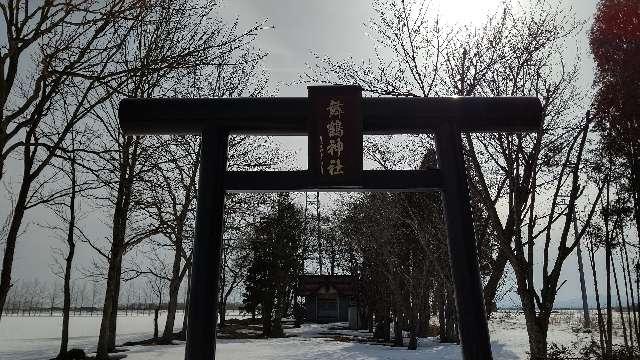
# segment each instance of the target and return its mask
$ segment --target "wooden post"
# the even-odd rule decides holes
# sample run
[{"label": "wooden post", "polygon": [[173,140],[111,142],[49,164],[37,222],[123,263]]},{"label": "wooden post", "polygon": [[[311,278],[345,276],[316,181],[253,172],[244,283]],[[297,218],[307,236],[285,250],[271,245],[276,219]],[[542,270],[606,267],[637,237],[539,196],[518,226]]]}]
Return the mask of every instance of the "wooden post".
[{"label": "wooden post", "polygon": [[225,194],[223,177],[226,170],[228,139],[228,134],[221,129],[206,129],[202,134],[200,167],[196,227],[193,251],[192,277],[189,301],[189,308],[185,360],[215,360],[215,352],[217,317],[219,268],[222,244],[224,199]]},{"label": "wooden post", "polygon": [[453,277],[458,319],[459,334],[462,347],[463,356],[464,360],[491,360],[492,356],[478,263],[476,244],[474,233],[462,143],[459,129],[452,123],[444,122],[436,132],[436,139],[438,151],[439,165],[442,172],[444,186],[443,190],[451,269]]}]

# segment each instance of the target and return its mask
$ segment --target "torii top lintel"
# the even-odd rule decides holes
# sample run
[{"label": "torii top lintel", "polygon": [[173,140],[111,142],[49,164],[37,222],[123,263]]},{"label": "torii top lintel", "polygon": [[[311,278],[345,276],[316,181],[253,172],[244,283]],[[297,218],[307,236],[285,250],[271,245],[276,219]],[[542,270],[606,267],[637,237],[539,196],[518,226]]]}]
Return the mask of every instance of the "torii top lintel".
[{"label": "torii top lintel", "polygon": [[[177,134],[201,134],[206,128],[218,128],[233,133],[287,135],[305,135],[307,131],[310,104],[308,98],[298,97],[262,97],[258,98],[184,98],[122,99],[119,109],[120,126],[126,135]],[[452,122],[459,131],[470,132],[527,132],[538,131],[542,124],[542,105],[536,97],[433,97],[427,98],[367,97],[362,99],[362,126],[364,134],[393,134],[434,132],[442,122]]]}]

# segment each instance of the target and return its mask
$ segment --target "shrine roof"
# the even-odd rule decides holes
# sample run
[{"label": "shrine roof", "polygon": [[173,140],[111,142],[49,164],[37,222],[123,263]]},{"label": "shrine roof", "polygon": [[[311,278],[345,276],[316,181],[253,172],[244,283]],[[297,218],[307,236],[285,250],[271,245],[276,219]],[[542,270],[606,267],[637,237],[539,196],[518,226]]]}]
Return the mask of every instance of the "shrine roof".
[{"label": "shrine roof", "polygon": [[302,275],[300,279],[298,288],[296,292],[298,296],[306,296],[318,294],[327,294],[336,293],[340,295],[349,296],[354,295],[354,278],[349,275]]}]

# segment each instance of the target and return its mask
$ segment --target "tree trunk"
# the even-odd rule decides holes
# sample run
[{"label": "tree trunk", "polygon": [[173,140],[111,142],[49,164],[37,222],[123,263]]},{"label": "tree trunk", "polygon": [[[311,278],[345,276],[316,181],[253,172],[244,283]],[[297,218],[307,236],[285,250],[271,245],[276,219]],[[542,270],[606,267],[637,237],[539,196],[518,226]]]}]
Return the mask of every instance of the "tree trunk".
[{"label": "tree trunk", "polygon": [[[517,291],[522,303],[522,307],[525,317],[527,331],[529,338],[529,352],[531,360],[547,360],[547,341],[548,319],[551,311],[545,312],[545,309],[540,309],[536,311],[537,307],[534,295],[534,290],[529,282],[530,277],[529,273],[526,277],[520,276],[517,279]],[[546,299],[542,302],[547,303]]]},{"label": "tree trunk", "polygon": [[189,301],[190,297],[191,285],[191,265],[188,265],[187,272],[187,293],[184,310],[183,319],[182,331],[185,336],[185,340],[186,338],[186,332],[188,325]]},{"label": "tree trunk", "polygon": [[65,263],[64,284],[63,314],[62,329],[60,348],[58,357],[62,357],[67,352],[69,329],[69,323],[71,300],[70,283],[72,267],[72,264],[75,252],[75,242],[74,238],[75,220],[76,179],[75,174],[75,164],[72,160],[71,165],[71,194],[69,204],[69,219],[67,233],[67,243],[69,247]]},{"label": "tree trunk", "polygon": [[158,335],[158,322],[159,310],[159,306],[157,306],[154,310],[154,331],[153,338],[157,343]]},{"label": "tree trunk", "polygon": [[300,328],[304,320],[304,310],[302,306],[299,302],[298,295],[294,293],[294,303],[293,307],[294,323],[294,327],[296,328]]},{"label": "tree trunk", "polygon": [[267,296],[265,300],[262,305],[262,309],[261,313],[262,317],[263,332],[263,336],[269,338],[272,334],[272,323],[273,297]]},{"label": "tree trunk", "polygon": [[439,315],[438,313],[440,342],[445,343],[458,343],[457,324],[456,311],[452,291],[446,289],[442,289],[439,296]]},{"label": "tree trunk", "polygon": [[438,316],[438,326],[440,342],[446,342],[446,326],[445,324],[446,320],[445,313],[445,309],[444,290],[441,288],[438,295],[437,303],[438,309],[437,308]]},{"label": "tree trunk", "polygon": [[410,318],[409,339],[408,350],[416,350],[417,348],[417,335],[419,331],[420,324],[418,320],[418,314],[416,310],[412,309]]},{"label": "tree trunk", "polygon": [[96,359],[105,360],[108,358],[109,346],[111,342],[111,336],[115,338],[115,334],[110,334],[111,328],[111,320],[118,314],[114,312],[114,307],[117,307],[117,302],[119,277],[116,273],[120,274],[121,255],[119,250],[114,249],[115,243],[113,243],[112,246],[112,258],[109,264],[102,318],[97,349]]},{"label": "tree trunk", "polygon": [[184,277],[184,272],[181,272],[181,262],[182,258],[179,249],[175,249],[171,279],[169,285],[169,299],[167,307],[167,316],[162,336],[164,340],[171,341],[173,335],[179,292],[180,286]]},{"label": "tree trunk", "polygon": [[218,282],[218,286],[219,288],[217,296],[218,298],[218,312],[216,315],[219,319],[218,323],[218,327],[221,331],[224,327],[226,318],[222,312],[227,310],[226,309],[222,310],[225,306],[223,305],[224,299],[224,290],[227,285],[227,273],[224,269],[227,267],[228,255],[228,244],[224,243],[221,249],[221,263],[219,264],[220,272]]},{"label": "tree trunk", "polygon": [[382,340],[384,337],[384,321],[376,316],[376,321],[375,328],[373,332],[373,338],[375,339]]},{"label": "tree trunk", "polygon": [[[282,326],[282,318],[286,312],[286,306],[287,294],[285,289],[286,285],[281,285],[280,288],[276,292],[276,296],[274,309],[273,314],[271,332],[271,337],[284,337],[284,332]],[[283,282],[286,284],[286,281]]]},{"label": "tree trunk", "polygon": [[[623,273],[625,276],[625,287],[630,290],[631,304],[630,308],[633,314],[633,326],[630,325],[631,331],[635,333],[635,336],[640,346],[640,329],[638,326],[637,305],[633,283],[633,279],[631,275],[630,265],[627,248],[626,239],[624,233],[624,229],[621,229],[622,243],[621,258],[624,265],[623,269]],[[627,294],[627,305],[629,308],[629,297]]]},{"label": "tree trunk", "polygon": [[418,318],[419,324],[417,337],[425,337],[430,335],[430,326],[431,308],[430,295],[428,292],[425,296],[424,306],[418,313]]},{"label": "tree trunk", "polygon": [[394,338],[393,345],[396,346],[403,346],[403,327],[402,325],[403,321],[402,316],[398,310],[396,315],[395,313],[394,320]]},{"label": "tree trunk", "polygon": [[[640,306],[640,266],[637,262],[636,265],[636,269],[635,273],[636,277],[635,276],[636,293],[638,298],[636,302],[636,306]],[[637,338],[640,343],[640,328],[639,328],[636,330],[638,334]],[[636,324],[636,326],[640,326],[640,324]]]},{"label": "tree trunk", "polygon": [[390,341],[390,324],[389,315],[387,311],[383,311],[381,312],[376,312],[375,321],[375,328],[373,334],[373,338],[383,341]]},{"label": "tree trunk", "polygon": [[[23,181],[21,185],[19,194],[14,207],[10,226],[6,240],[1,273],[0,274],[0,320],[2,319],[2,315],[4,312],[4,306],[9,292],[12,286],[11,281],[12,268],[16,244],[22,222],[26,208],[27,198],[29,185],[29,181]],[[28,176],[28,170],[25,170],[24,176]]]},{"label": "tree trunk", "polygon": [[224,328],[226,319],[226,302],[222,301],[220,301],[218,305],[219,326],[220,331]]},{"label": "tree trunk", "polygon": [[391,321],[390,310],[386,310],[385,312],[385,316],[383,320],[383,340],[389,343],[391,339],[390,334],[390,329]]},{"label": "tree trunk", "polygon": [[[583,311],[583,329],[591,329],[591,322],[587,297],[585,282],[583,260],[581,246],[580,241],[578,241],[576,249],[579,274],[579,279],[581,288],[581,292]],[[574,225],[574,234],[576,238],[578,235],[577,218],[574,215],[573,227]]]},{"label": "tree trunk", "polygon": [[617,297],[618,307],[620,313],[621,323],[623,330],[623,339],[625,347],[628,348],[628,340],[627,329],[624,316],[624,312],[622,306],[621,298],[620,293],[617,272],[615,264],[612,258],[612,266],[614,279],[614,283]]},{"label": "tree trunk", "polygon": [[640,245],[640,161],[637,157],[631,158],[631,184],[630,188],[632,192],[633,203],[634,209],[634,219],[635,221],[638,241],[638,245]]},{"label": "tree trunk", "polygon": [[53,309],[55,305],[55,293],[57,289],[56,289],[54,284],[54,289],[52,289],[52,295],[49,310],[49,317],[52,317],[53,315]]},{"label": "tree trunk", "polygon": [[607,223],[609,222],[605,220],[605,233],[606,238],[605,247],[605,254],[606,286],[606,326],[605,349],[605,354],[607,359],[610,359],[612,354],[612,338],[613,316],[612,312],[611,281],[611,269],[612,253]]},{"label": "tree trunk", "polygon": [[133,172],[136,160],[135,155],[129,154],[136,149],[134,142],[138,141],[138,137],[126,139],[121,150],[124,157],[121,161],[119,171],[118,187],[116,197],[112,228],[112,241],[107,276],[107,285],[105,291],[105,298],[96,358],[100,360],[106,360],[109,351],[113,351],[115,346],[118,306],[123,256],[126,250],[126,240],[127,218],[130,206],[133,183]]},{"label": "tree trunk", "polygon": [[64,286],[63,313],[62,330],[60,348],[58,357],[62,357],[67,351],[68,342],[69,322],[71,301],[70,288],[70,279],[73,254],[75,249],[75,245],[69,248],[69,253],[68,253],[65,267],[64,282]]},{"label": "tree trunk", "polygon": [[453,292],[448,290],[446,294],[445,309],[445,342],[455,343],[459,343],[458,333],[457,328],[457,314],[455,304],[455,300],[453,297]]},{"label": "tree trunk", "polygon": [[530,351],[530,360],[547,360],[547,341],[548,317],[545,321],[543,314],[539,317],[528,315],[526,315],[526,324],[529,337]]},{"label": "tree trunk", "polygon": [[485,306],[485,310],[487,315],[487,319],[489,319],[491,315],[496,309],[496,304],[495,299],[500,282],[503,276],[506,265],[508,261],[507,256],[503,254],[503,253],[500,249],[497,256],[493,264],[490,275],[483,289],[483,294]]},{"label": "tree trunk", "polygon": [[121,258],[117,265],[118,267],[116,273],[114,300],[112,303],[113,308],[111,313],[111,317],[109,323],[109,331],[108,352],[114,352],[116,348],[117,321],[117,319],[119,308],[119,297],[121,286],[122,262],[122,258]]},{"label": "tree trunk", "polygon": [[424,310],[419,312],[418,318],[417,337],[424,337],[429,336],[429,318],[426,311],[425,312]]},{"label": "tree trunk", "polygon": [[601,309],[601,305],[599,295],[599,288],[597,278],[597,273],[595,265],[595,256],[594,251],[592,243],[589,249],[589,255],[590,263],[592,270],[592,277],[594,285],[596,303],[598,318],[598,329],[600,344],[600,350],[603,355],[605,350],[604,341],[604,335],[605,331],[603,318]]}]

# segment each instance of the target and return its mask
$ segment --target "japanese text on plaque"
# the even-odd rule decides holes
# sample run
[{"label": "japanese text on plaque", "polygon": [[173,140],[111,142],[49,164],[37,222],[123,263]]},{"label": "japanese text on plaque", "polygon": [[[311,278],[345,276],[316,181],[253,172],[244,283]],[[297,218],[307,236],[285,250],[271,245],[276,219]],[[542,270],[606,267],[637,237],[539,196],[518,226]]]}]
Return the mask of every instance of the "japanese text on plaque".
[{"label": "japanese text on plaque", "polygon": [[[328,113],[329,121],[326,126],[328,139],[326,145],[320,137],[321,155],[326,151],[329,157],[326,170],[331,176],[344,174],[342,157],[343,153],[344,145],[342,140],[344,133],[342,121],[342,116],[344,112],[343,103],[338,100],[330,99],[326,109]],[[325,169],[321,169],[323,174]]]}]

